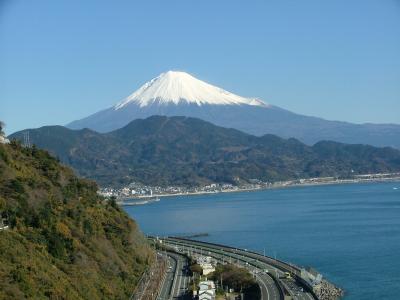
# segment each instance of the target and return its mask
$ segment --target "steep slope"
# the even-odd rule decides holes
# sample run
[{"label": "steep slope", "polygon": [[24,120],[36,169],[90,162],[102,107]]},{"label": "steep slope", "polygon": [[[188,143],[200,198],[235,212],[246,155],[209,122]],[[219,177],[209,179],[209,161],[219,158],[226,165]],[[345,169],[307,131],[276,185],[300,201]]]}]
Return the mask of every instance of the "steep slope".
[{"label": "steep slope", "polygon": [[[29,130],[34,143],[60,156],[61,160],[69,164],[84,176],[94,179],[104,186],[120,186],[133,181],[156,185],[200,185],[215,182],[237,183],[254,179],[270,181],[323,176],[347,176],[355,174],[400,171],[400,151],[390,148],[378,148],[362,145],[347,145],[334,142],[320,142],[311,147],[293,139],[286,140],[273,135],[258,137],[246,134],[237,130],[219,127],[199,119],[184,117],[174,117],[154,116],[144,120],[138,119],[115,131],[103,134],[87,130],[73,131],[66,136],[78,136],[71,144],[63,141],[62,147],[56,147],[50,135],[52,131],[51,127]],[[10,136],[22,140],[23,131]],[[42,130],[46,132],[47,137],[43,138]],[[59,133],[59,128],[55,127],[55,132]]]},{"label": "steep slope", "polygon": [[184,72],[177,72],[169,71],[149,81],[132,94],[113,106],[82,119],[70,123],[66,126],[72,129],[90,128],[99,132],[109,132],[124,126],[133,120],[146,118],[153,115],[178,116],[185,116],[199,118],[219,126],[233,128],[254,135],[273,134],[286,138],[294,137],[307,144],[311,145],[321,140],[330,140],[347,143],[362,144],[369,144],[377,146],[391,146],[400,149],[400,125],[392,124],[355,124],[344,122],[332,121],[296,114],[254,98],[247,98],[239,96],[199,80]]},{"label": "steep slope", "polygon": [[[70,169],[61,165],[45,151],[35,148],[22,148],[19,143],[13,142],[9,144],[0,144],[0,214],[7,219],[10,225],[9,229],[0,231],[0,299],[128,299],[143,271],[151,260],[153,255],[137,226],[114,202],[106,202],[97,195],[97,186],[93,182],[77,178]],[[63,133],[70,145],[74,143],[72,138],[76,133],[59,127],[54,127],[54,134],[59,135]],[[49,137],[49,127],[43,133]],[[50,139],[53,146],[57,142]]]}]

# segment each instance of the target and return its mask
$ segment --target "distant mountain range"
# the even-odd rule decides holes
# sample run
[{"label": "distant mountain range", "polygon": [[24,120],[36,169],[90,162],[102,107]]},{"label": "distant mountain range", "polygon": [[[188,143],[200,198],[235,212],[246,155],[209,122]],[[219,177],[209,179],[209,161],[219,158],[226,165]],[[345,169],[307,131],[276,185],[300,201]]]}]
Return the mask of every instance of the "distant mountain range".
[{"label": "distant mountain range", "polygon": [[[236,184],[254,179],[270,181],[326,176],[341,176],[345,177],[356,174],[400,171],[400,151],[389,147],[381,148],[364,145],[349,145],[327,141],[321,141],[312,146],[308,146],[293,138],[285,139],[269,134],[259,137],[247,134],[234,129],[223,128],[199,119],[184,117],[153,116],[145,119],[134,120],[124,127],[108,133],[99,133],[89,129],[73,130],[60,126],[50,126],[28,130],[33,143],[54,153],[63,162],[71,166],[83,176],[94,179],[104,186],[121,186],[134,181],[154,185],[185,185],[190,186],[207,184],[212,182]],[[25,130],[12,134],[10,138],[23,140]]]},{"label": "distant mountain range", "polygon": [[199,118],[217,125],[229,128],[234,128],[250,134],[261,136],[265,134],[273,134],[286,138],[293,137],[309,145],[322,140],[328,140],[356,144],[368,144],[376,146],[388,146],[400,148],[400,125],[392,124],[354,124],[345,122],[331,121],[309,116],[300,115],[266,103],[258,99],[241,97],[197,79],[184,72],[169,71],[158,76],[145,84],[127,98],[113,106],[82,119],[70,123],[66,126],[72,129],[88,128],[100,132],[109,132],[123,127],[133,120],[146,118],[153,115],[178,116],[185,116]]}]

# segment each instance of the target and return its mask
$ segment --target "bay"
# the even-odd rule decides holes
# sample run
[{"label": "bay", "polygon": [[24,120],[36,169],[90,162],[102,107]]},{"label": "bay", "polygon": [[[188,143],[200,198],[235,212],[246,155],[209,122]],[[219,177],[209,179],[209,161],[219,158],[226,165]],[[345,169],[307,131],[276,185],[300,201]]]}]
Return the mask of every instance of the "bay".
[{"label": "bay", "polygon": [[209,234],[198,239],[254,250],[302,266],[312,266],[322,273],[328,280],[345,289],[346,294],[345,299],[351,300],[368,299],[399,299],[400,279],[400,182],[395,182],[313,186],[237,193],[225,193],[206,195],[167,197],[147,205],[124,207],[128,214],[138,222],[145,234],[165,236],[169,235],[178,236],[205,233]]}]

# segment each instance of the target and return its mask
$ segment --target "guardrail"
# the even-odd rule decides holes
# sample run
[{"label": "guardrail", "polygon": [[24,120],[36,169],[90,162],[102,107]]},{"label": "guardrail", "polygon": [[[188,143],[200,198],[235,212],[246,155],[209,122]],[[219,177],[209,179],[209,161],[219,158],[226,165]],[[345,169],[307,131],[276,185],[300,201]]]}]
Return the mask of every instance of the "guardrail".
[{"label": "guardrail", "polygon": [[319,299],[314,292],[312,286],[300,276],[301,270],[300,268],[294,265],[289,264],[283,261],[267,256],[262,255],[256,252],[228,246],[214,243],[199,241],[177,237],[168,237],[168,239],[176,240],[180,241],[180,240],[199,245],[204,244],[212,246],[219,248],[223,248],[231,250],[234,250],[234,253],[240,252],[245,254],[246,256],[261,260],[275,267],[280,269],[282,271],[291,273],[295,279],[301,283],[305,287],[308,292],[310,292],[315,299]]},{"label": "guardrail", "polygon": [[273,263],[278,263],[281,267],[285,268],[281,270],[287,271],[291,271],[293,273],[294,273],[302,271],[296,266],[287,263],[278,259],[269,256],[265,256],[261,254],[254,251],[237,248],[220,244],[193,240],[184,238],[176,237],[168,237],[169,239],[182,240],[193,243],[212,245],[213,246],[220,247],[233,250],[244,252],[247,254],[253,254],[259,257],[270,260]]},{"label": "guardrail", "polygon": [[[218,250],[211,248],[206,250],[211,253],[233,258],[238,261],[240,261],[247,264],[257,268],[261,267],[256,264],[251,262],[249,262],[243,258],[242,258],[236,253],[231,253],[239,257],[236,257],[229,255],[229,252],[223,253],[219,253]],[[290,295],[289,291],[286,288],[276,277],[269,273],[267,273],[267,274],[270,278],[271,277],[276,284],[278,288],[279,293],[282,300],[285,296]],[[169,241],[166,242],[177,246],[182,246],[183,244],[173,241]],[[198,250],[193,252],[200,253],[198,249],[196,248],[194,249]]]},{"label": "guardrail", "polygon": [[[242,255],[262,261],[271,265],[274,267],[279,269],[284,272],[288,272],[292,274],[295,279],[304,286],[307,291],[310,292],[314,299],[318,299],[317,295],[315,294],[311,285],[300,276],[301,271],[299,267],[295,266],[268,256],[265,256],[259,253],[242,249],[214,243],[199,241],[184,238],[176,237],[167,237],[170,241],[173,240],[180,242],[183,241],[193,245],[197,245],[200,247],[206,245],[208,245],[215,249],[216,248],[220,250],[225,249],[238,255]],[[290,293],[289,292],[286,287],[278,280],[270,274],[269,275],[278,282],[278,286],[283,289],[284,294]],[[247,261],[241,260],[245,262]]]}]

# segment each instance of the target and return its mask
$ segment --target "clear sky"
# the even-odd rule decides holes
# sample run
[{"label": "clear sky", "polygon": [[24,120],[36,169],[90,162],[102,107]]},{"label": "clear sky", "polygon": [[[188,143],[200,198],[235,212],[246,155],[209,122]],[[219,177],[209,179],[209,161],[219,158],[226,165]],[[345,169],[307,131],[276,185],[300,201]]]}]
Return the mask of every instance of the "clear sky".
[{"label": "clear sky", "polygon": [[191,1],[187,0],[131,1],[67,0],[63,1],[45,0],[26,1],[22,0],[0,0],[0,119],[7,123],[6,132],[52,124],[64,124],[111,106],[160,73],[170,69],[186,71],[203,80],[243,96],[259,97],[269,103],[303,114],[353,122],[400,123],[400,0],[339,0],[331,1],[311,0],[241,1],[229,0]]}]

